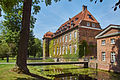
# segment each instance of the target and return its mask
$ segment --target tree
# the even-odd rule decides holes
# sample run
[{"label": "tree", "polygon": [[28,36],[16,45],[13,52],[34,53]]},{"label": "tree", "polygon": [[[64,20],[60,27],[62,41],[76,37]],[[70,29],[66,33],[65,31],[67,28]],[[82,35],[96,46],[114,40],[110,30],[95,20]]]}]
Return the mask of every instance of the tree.
[{"label": "tree", "polygon": [[0,56],[2,59],[3,61],[4,57],[6,57],[8,55],[10,55],[11,50],[8,44],[4,41],[5,42],[0,43]]},{"label": "tree", "polygon": [[[117,1],[119,2],[116,2],[114,6],[113,5],[112,9],[113,7],[115,12],[119,6],[120,9],[120,0]],[[94,1],[95,3],[95,4],[99,1],[97,0],[90,0],[91,2]],[[98,0],[101,2],[103,2],[103,0]]]},{"label": "tree", "polygon": [[[30,20],[31,12],[32,0],[24,0],[23,9],[22,24],[22,28],[20,34],[20,38],[18,50],[18,53],[16,65],[18,66],[18,70],[19,69],[23,72],[28,74],[29,72],[28,67],[27,69],[27,64],[26,64],[28,49],[27,51],[28,47],[29,34],[30,28]],[[21,0],[1,0],[0,2],[0,6],[1,5],[3,10],[7,12],[9,12],[12,7],[13,9],[14,5],[16,5],[19,1],[23,1]],[[46,6],[51,5],[52,0],[45,0]],[[61,1],[59,0],[53,0],[56,2]],[[41,8],[37,6],[36,9]],[[101,0],[100,0],[101,2],[103,1]],[[39,0],[34,0],[37,1]],[[70,1],[72,0],[68,0]],[[94,0],[90,0],[92,1]],[[10,4],[11,3],[13,4]]]},{"label": "tree", "polygon": [[42,57],[43,55],[42,42],[42,41],[37,38],[33,39],[35,40],[35,44],[34,45],[36,49],[35,50],[37,58],[38,57]]},{"label": "tree", "polygon": [[[17,5],[10,11],[12,12],[7,13],[4,15],[4,19],[2,23],[1,24],[3,25],[0,26],[1,32],[1,39],[4,40],[9,44],[12,44],[10,43],[17,45],[15,46],[17,47],[13,48],[12,55],[15,56],[17,54],[18,50],[18,45],[20,34],[21,27],[22,17],[22,4],[21,6],[22,3]],[[32,42],[32,38],[34,38],[33,34],[33,30],[35,22],[36,22],[36,17],[35,19],[32,15],[30,19],[31,20],[30,23],[30,29],[31,27],[29,42]]]}]

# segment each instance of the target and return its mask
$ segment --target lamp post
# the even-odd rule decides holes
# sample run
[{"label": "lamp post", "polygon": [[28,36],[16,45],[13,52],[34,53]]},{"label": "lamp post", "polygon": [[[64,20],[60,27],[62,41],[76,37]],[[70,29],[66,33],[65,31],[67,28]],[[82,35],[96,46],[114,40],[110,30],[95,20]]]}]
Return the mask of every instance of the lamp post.
[{"label": "lamp post", "polygon": [[85,49],[86,49],[84,45],[84,61],[86,61],[85,54]]},{"label": "lamp post", "polygon": [[84,47],[84,58],[85,56],[85,45]]}]

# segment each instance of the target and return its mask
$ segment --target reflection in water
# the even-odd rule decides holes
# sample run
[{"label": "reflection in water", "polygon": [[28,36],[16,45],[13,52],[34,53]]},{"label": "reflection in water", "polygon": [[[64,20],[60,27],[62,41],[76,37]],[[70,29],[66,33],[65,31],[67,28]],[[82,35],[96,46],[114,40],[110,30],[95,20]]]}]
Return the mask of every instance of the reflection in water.
[{"label": "reflection in water", "polygon": [[94,69],[90,69],[76,68],[70,69],[72,68],[68,69],[64,69],[58,68],[60,69],[46,69],[45,71],[45,69],[41,71],[48,73],[47,76],[55,78],[53,79],[56,80],[120,80],[120,75],[118,74],[108,72],[102,71],[98,71]]},{"label": "reflection in water", "polygon": [[74,75],[70,74],[72,75],[64,74],[61,76],[57,75],[53,76],[56,78],[53,80],[97,80],[97,79],[90,77],[86,75],[79,75],[81,74],[77,75]]}]

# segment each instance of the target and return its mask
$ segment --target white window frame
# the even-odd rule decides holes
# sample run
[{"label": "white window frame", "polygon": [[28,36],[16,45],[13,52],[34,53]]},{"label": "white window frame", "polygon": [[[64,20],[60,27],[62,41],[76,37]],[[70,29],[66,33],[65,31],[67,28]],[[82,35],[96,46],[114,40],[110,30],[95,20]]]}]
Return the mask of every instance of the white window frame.
[{"label": "white window frame", "polygon": [[57,56],[58,54],[58,46],[57,48]]},{"label": "white window frame", "polygon": [[61,46],[60,48],[60,56],[61,54]]},{"label": "white window frame", "polygon": [[65,37],[65,42],[67,42],[67,34]]},{"label": "white window frame", "polygon": [[111,62],[113,62],[113,64],[116,60],[115,52],[111,52]]},{"label": "white window frame", "polygon": [[62,54],[64,54],[64,45],[62,49]]},{"label": "white window frame", "polygon": [[101,43],[101,45],[105,45],[106,44],[106,40],[102,40]]},{"label": "white window frame", "polygon": [[74,46],[75,50],[75,55],[77,52],[77,45],[75,44]]},{"label": "white window frame", "polygon": [[104,52],[102,52],[102,61],[105,61],[106,59],[106,53]]},{"label": "white window frame", "polygon": [[75,31],[74,33],[74,37],[75,39],[77,35],[76,34],[77,32]]},{"label": "white window frame", "polygon": [[62,40],[64,43],[64,37],[63,35]]},{"label": "white window frame", "polygon": [[71,41],[71,32],[69,35],[69,41]]},{"label": "white window frame", "polygon": [[54,50],[54,56],[55,54],[55,48]]},{"label": "white window frame", "polygon": [[90,26],[90,22],[87,22],[87,26]]},{"label": "white window frame", "polygon": [[115,39],[111,39],[111,44],[115,44]]},{"label": "white window frame", "polygon": [[54,46],[55,44],[55,39],[54,41]]},{"label": "white window frame", "polygon": [[61,36],[60,38],[60,44],[61,42]]},{"label": "white window frame", "polygon": [[95,27],[95,23],[92,23],[92,27]]},{"label": "white window frame", "polygon": [[72,54],[72,46],[71,45],[69,46],[70,50],[70,54]]}]

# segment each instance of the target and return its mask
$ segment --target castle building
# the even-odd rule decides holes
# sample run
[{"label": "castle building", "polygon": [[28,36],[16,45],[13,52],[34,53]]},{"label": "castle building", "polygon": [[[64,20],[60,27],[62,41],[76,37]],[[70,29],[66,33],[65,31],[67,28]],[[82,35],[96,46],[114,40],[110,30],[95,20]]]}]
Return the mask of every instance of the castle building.
[{"label": "castle building", "polygon": [[43,40],[43,58],[50,57],[60,57],[65,54],[80,54],[78,55],[83,54],[79,52],[80,46],[82,42],[82,41],[86,41],[87,45],[89,46],[91,45],[95,47],[87,47],[90,49],[87,55],[88,56],[96,56],[97,54],[97,50],[96,48],[97,44],[97,40],[95,38],[96,35],[102,31],[102,30],[99,23],[92,14],[88,11],[87,6],[85,6],[83,5],[82,11],[78,14],[71,18],[59,27],[57,31],[55,33],[49,32],[48,31],[45,35],[44,33]]},{"label": "castle building", "polygon": [[109,71],[111,70],[117,72],[119,71],[120,73],[120,25],[110,25],[107,27],[100,33],[96,36],[97,42],[97,55],[98,65],[98,69],[108,70]]}]

